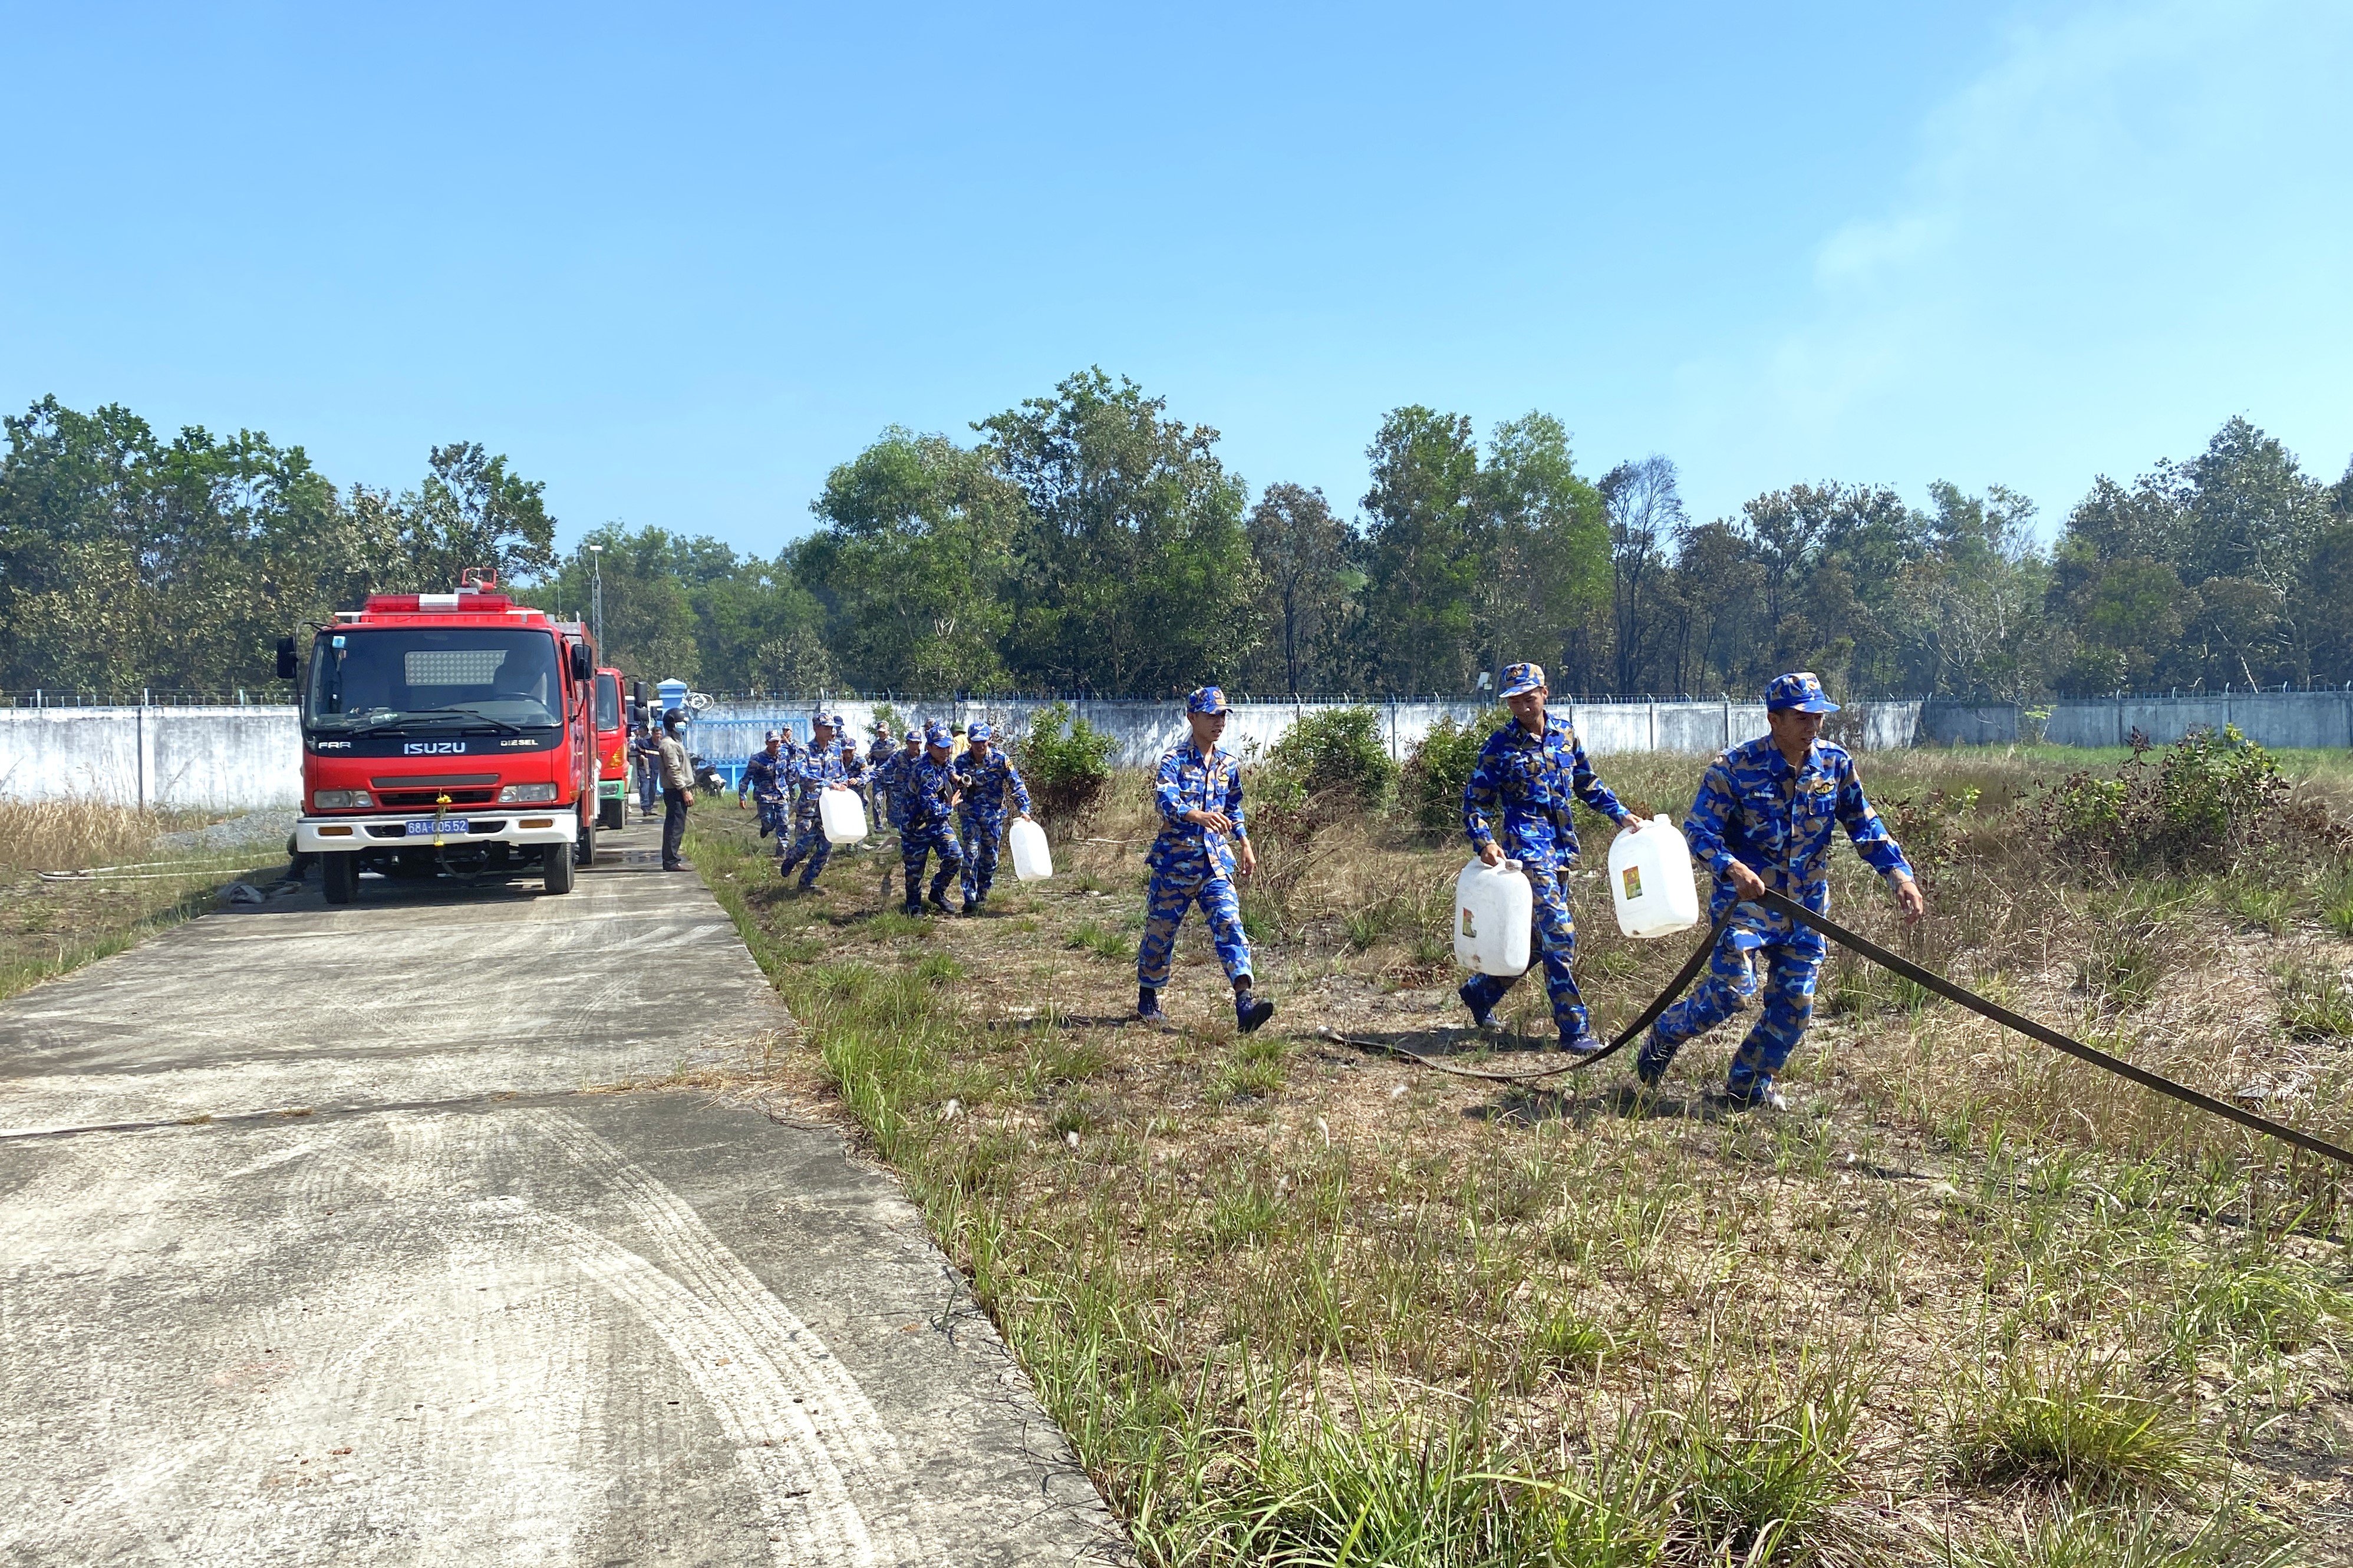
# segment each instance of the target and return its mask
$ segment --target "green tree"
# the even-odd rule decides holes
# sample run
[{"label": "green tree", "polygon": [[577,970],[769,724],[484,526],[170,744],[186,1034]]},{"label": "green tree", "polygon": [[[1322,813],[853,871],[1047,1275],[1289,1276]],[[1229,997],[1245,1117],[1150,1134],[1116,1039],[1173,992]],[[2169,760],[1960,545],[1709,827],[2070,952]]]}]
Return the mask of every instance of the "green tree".
[{"label": "green tree", "polygon": [[2036,693],[2044,677],[2052,633],[2043,605],[2050,574],[2032,536],[2032,500],[1998,485],[1975,497],[1941,479],[1929,487],[1934,510],[1926,517],[1925,548],[1897,570],[1901,689],[1923,694],[2023,701]]},{"label": "green tree", "polygon": [[1110,693],[1166,694],[1229,676],[1260,635],[1251,609],[1260,585],[1241,521],[1245,488],[1215,456],[1217,431],[1166,418],[1166,404],[1123,377],[1116,384],[1098,368],[1066,378],[1050,396],[1032,399],[978,424],[992,467],[1023,497],[1009,585],[1011,621],[1004,643],[1016,677],[1028,687]]},{"label": "green tree", "polygon": [[[1620,696],[1657,689],[1653,672],[1672,591],[1670,546],[1677,530],[1688,524],[1674,463],[1664,456],[1655,454],[1640,461],[1619,464],[1598,482],[1608,523],[1611,569],[1611,688]],[[1679,679],[1665,682],[1667,690],[1680,689]]]},{"label": "green tree", "polygon": [[1246,517],[1245,529],[1261,581],[1266,632],[1252,668],[1253,689],[1280,689],[1292,696],[1337,689],[1345,679],[1335,679],[1350,662],[1335,657],[1361,611],[1355,596],[1364,579],[1354,568],[1352,530],[1333,513],[1321,490],[1288,483],[1271,484]]},{"label": "green tree", "polygon": [[1810,667],[1829,679],[1892,686],[1896,681],[1895,656],[1901,638],[1894,599],[1899,569],[1921,550],[1917,521],[1894,492],[1883,487],[1798,484],[1746,502],[1742,514],[1762,577],[1765,635],[1744,669],[1725,672],[1746,686],[1783,669]]},{"label": "green tree", "polygon": [[1607,510],[1600,492],[1576,472],[1565,427],[1549,415],[1535,412],[1496,426],[1481,483],[1485,503],[1482,641],[1488,670],[1529,657],[1551,664],[1553,689],[1565,692],[1589,689],[1606,680],[1602,655],[1608,645],[1612,561]]},{"label": "green tree", "polygon": [[279,448],[257,432],[219,439],[195,426],[164,444],[144,421],[116,405],[81,415],[48,397],[5,423],[9,451],[0,462],[0,616],[6,684],[124,692],[143,687],[214,689],[263,685],[269,678],[269,647],[277,635],[323,608],[322,583],[333,575],[317,545],[334,542],[335,492],[298,447]]},{"label": "green tree", "polygon": [[409,542],[408,552],[421,584],[457,586],[466,567],[496,568],[501,581],[526,580],[553,567],[554,519],[544,509],[543,481],[525,480],[509,468],[506,456],[489,457],[480,443],[457,442],[431,448],[427,473],[417,490],[404,496],[400,507]]},{"label": "green tree", "polygon": [[1023,497],[993,469],[986,452],[960,447],[942,435],[920,436],[894,427],[856,458],[835,468],[812,509],[828,525],[795,556],[800,574],[830,602],[833,645],[842,667],[859,687],[926,692],[998,689],[1007,678],[998,646],[1012,618],[1006,594]]},{"label": "green tree", "polygon": [[1391,692],[1420,693],[1467,690],[1481,657],[1473,643],[1475,605],[1482,563],[1480,548],[1485,523],[1478,451],[1471,419],[1411,405],[1390,412],[1366,451],[1372,466],[1371,486],[1363,502],[1368,517],[1368,628],[1378,679]]},{"label": "green tree", "polygon": [[[2187,463],[2159,462],[2128,489],[2103,476],[2073,511],[2057,552],[2048,599],[2052,614],[2073,626],[2075,644],[2061,685],[2073,690],[2111,690],[2117,685],[2258,685],[2311,678],[2327,662],[2343,603],[2314,596],[2312,586],[2332,517],[2330,489],[2305,474],[2283,444],[2236,416],[2224,423],[2200,456]],[[2177,586],[2155,623],[2134,624],[2131,606],[2158,610],[2151,597],[2168,573]]]},{"label": "green tree", "polygon": [[1726,520],[1718,520],[1677,530],[1676,559],[1667,595],[1675,689],[1680,692],[1726,691],[1753,685],[1759,662],[1755,649],[1771,628],[1765,617],[1766,570],[1751,540]]}]

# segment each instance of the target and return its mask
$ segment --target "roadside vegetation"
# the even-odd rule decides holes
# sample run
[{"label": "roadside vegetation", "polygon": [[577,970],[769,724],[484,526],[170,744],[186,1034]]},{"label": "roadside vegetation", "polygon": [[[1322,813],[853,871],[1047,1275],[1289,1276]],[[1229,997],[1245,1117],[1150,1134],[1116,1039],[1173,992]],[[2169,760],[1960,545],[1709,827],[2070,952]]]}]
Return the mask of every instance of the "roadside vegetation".
[{"label": "roadside vegetation", "polygon": [[[245,845],[216,852],[193,842],[210,819],[197,814],[145,812],[89,801],[0,802],[0,998],[128,947],[146,934],[213,908],[223,887],[240,874],[281,857],[275,845]],[[88,872],[88,879],[44,880],[42,872]]]},{"label": "roadside vegetation", "polygon": [[[1187,922],[1163,1032],[1129,1024],[1149,819],[1142,778],[1118,773],[1046,884],[1002,884],[980,921],[880,914],[895,852],[839,854],[815,895],[788,897],[739,813],[697,812],[690,851],[799,1020],[782,1074],[901,1175],[1151,1564],[2169,1564],[2353,1561],[2353,1281],[2345,1176],[2014,1037],[1842,955],[1826,970],[1815,1029],[1790,1066],[1788,1115],[1725,1119],[1711,1102],[1737,1026],[1687,1047],[1662,1097],[1637,1100],[1619,1061],[1544,1093],[1436,1075],[1377,1048],[1477,1052],[1452,993],[1449,889],[1465,854],[1430,813],[1447,749],[1392,770],[1337,721],[1252,773],[1262,873],[1245,899],[1262,988],[1282,1009],[1261,1035],[1237,1037],[1206,937]],[[1865,757],[1865,781],[1922,870],[1931,917],[1905,931],[1866,869],[1840,851],[1833,910],[1871,936],[2104,1048],[2346,1142],[2353,1133],[2353,769],[2342,756],[2256,756],[2227,739],[2169,752],[1923,752]],[[1582,981],[1605,1032],[1641,1009],[1694,940],[1624,941],[1590,875],[1576,881]],[[1603,776],[1638,810],[1680,816],[1705,760],[1661,755],[1604,759]],[[1552,1033],[1536,982],[1512,993],[1510,1022],[1534,1046]],[[1588,866],[1606,857],[1609,826],[1580,814]]]}]

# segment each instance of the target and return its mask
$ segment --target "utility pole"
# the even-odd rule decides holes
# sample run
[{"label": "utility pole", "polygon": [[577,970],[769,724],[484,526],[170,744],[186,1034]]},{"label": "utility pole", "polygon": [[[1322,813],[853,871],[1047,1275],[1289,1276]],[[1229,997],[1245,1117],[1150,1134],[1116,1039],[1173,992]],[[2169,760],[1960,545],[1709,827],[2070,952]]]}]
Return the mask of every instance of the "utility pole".
[{"label": "utility pole", "polygon": [[603,658],[604,636],[602,618],[601,555],[604,546],[590,542],[586,548],[592,553],[593,596],[592,628],[595,639]]}]

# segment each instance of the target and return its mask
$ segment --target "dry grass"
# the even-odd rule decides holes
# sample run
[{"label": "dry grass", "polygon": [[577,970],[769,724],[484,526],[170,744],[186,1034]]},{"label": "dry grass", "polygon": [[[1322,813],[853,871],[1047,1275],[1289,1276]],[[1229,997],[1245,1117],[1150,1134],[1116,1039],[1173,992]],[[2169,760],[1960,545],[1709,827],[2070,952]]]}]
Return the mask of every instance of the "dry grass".
[{"label": "dry grass", "polygon": [[[223,883],[254,865],[254,856],[172,854],[157,848],[159,837],[174,829],[203,826],[204,816],[142,811],[86,800],[23,802],[0,799],[0,998],[128,947],[144,934],[211,908]],[[43,881],[41,871],[79,871],[125,866],[138,867],[137,874],[79,881]]]},{"label": "dry grass", "polygon": [[[817,895],[786,897],[732,815],[698,816],[692,852],[792,1004],[809,1047],[786,1063],[901,1172],[1152,1563],[2193,1563],[2252,1560],[2298,1536],[2313,1560],[2350,1562],[2353,1293],[2337,1178],[1838,961],[1780,1119],[1726,1118],[1704,1092],[1737,1041],[1735,1027],[1688,1047],[1663,1097],[1638,1099],[1615,1064],[1550,1095],[1438,1077],[1318,1037],[1322,1027],[1438,1050],[1465,1047],[1443,900],[1463,854],[1358,820],[1261,847],[1266,874],[1248,900],[1262,987],[1283,1009],[1263,1035],[1237,1037],[1213,954],[1188,923],[1162,1032],[1128,1026],[1147,826],[1137,781],[1123,780],[1089,843],[1059,847],[1064,875],[1036,888],[1000,887],[990,918],[967,922],[877,915],[876,856],[839,858]],[[2291,912],[2253,921],[2221,886],[2084,887],[2042,864],[2017,823],[2044,759],[1924,752],[1865,762],[1873,792],[1926,863],[1932,920],[1905,932],[1869,878],[1843,853],[1834,908],[1866,932],[2063,1028],[2341,1138],[2353,1131],[2348,1041],[2315,1032],[2316,976],[2353,967],[2353,946],[2327,923],[2346,869],[2319,859],[2264,868]],[[1603,1028],[1640,1009],[1686,949],[1617,937],[1594,881],[1579,879],[1580,973]],[[1697,779],[1694,758],[1611,758],[1604,775],[1642,809],[1679,814]],[[1549,1037],[1539,985],[1524,982],[1510,1003],[1527,1036]]]}]

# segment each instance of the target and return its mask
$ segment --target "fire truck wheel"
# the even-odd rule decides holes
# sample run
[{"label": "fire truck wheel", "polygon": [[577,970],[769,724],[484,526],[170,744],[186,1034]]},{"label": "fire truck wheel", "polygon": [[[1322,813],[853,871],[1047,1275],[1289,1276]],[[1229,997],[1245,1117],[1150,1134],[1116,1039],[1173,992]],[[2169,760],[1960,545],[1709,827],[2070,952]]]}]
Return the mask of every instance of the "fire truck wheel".
[{"label": "fire truck wheel", "polygon": [[617,797],[600,800],[597,825],[602,830],[619,831],[626,827],[626,801]]},{"label": "fire truck wheel", "polygon": [[593,866],[595,858],[595,846],[597,825],[596,819],[592,818],[584,824],[575,845],[575,865],[582,868]]},{"label": "fire truck wheel", "polygon": [[357,897],[359,876],[359,856],[353,852],[322,853],[317,857],[321,866],[325,900],[331,904],[350,904]]},{"label": "fire truck wheel", "polygon": [[543,863],[544,890],[550,894],[565,894],[574,889],[575,872],[573,845],[557,843],[543,846]]}]

